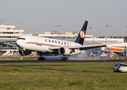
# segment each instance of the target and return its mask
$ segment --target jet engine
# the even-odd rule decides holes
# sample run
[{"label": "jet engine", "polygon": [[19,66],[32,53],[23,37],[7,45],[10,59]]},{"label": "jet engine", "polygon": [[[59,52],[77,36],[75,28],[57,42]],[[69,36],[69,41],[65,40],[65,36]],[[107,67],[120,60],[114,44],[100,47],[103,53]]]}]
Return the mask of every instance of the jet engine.
[{"label": "jet engine", "polygon": [[58,52],[63,55],[67,55],[71,54],[71,50],[67,47],[61,47]]},{"label": "jet engine", "polygon": [[25,50],[19,49],[19,53],[21,56],[30,55],[31,53],[31,51],[27,50]]}]

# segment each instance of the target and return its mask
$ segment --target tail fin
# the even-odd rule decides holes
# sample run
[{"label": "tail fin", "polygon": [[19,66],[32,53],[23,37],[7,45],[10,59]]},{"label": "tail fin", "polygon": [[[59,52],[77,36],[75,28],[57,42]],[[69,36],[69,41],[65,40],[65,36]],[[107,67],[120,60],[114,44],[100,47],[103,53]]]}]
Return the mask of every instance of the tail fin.
[{"label": "tail fin", "polygon": [[78,36],[75,41],[75,42],[80,44],[83,45],[85,36],[86,31],[87,27],[88,21],[85,21],[85,22],[81,30],[78,35]]}]

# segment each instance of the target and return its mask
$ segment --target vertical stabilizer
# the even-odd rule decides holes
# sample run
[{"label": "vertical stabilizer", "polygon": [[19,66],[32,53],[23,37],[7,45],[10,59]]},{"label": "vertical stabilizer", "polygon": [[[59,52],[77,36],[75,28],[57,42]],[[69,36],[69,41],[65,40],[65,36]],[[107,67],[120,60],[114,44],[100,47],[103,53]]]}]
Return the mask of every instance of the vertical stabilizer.
[{"label": "vertical stabilizer", "polygon": [[85,21],[85,22],[82,27],[82,28],[79,33],[75,41],[75,42],[80,44],[83,45],[86,32],[88,21]]}]

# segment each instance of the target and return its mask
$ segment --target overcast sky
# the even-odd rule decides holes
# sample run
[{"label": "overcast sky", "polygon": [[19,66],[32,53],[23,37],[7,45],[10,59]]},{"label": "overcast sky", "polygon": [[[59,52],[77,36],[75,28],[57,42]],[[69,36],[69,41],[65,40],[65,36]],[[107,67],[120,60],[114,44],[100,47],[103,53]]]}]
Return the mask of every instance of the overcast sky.
[{"label": "overcast sky", "polygon": [[[107,34],[110,35],[127,35],[127,0],[0,0],[0,19],[3,19],[7,22],[5,23],[11,25],[15,25],[17,29],[24,29],[25,33],[34,34],[41,34],[45,32],[43,31],[48,31],[55,30],[61,32],[59,33],[64,33],[67,31],[74,31],[79,32],[85,20],[87,20],[88,21],[87,34],[92,34],[95,36],[102,35],[104,36],[106,32],[106,25],[108,25],[107,30]],[[62,25],[59,28],[58,25]],[[92,27],[91,31],[90,27]]]}]

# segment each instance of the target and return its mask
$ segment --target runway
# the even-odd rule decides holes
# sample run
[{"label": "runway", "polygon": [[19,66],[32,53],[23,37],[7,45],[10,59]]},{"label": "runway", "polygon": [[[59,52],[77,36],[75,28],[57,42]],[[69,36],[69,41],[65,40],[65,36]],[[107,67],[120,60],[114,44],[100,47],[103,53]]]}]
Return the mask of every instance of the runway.
[{"label": "runway", "polygon": [[5,64],[18,63],[70,63],[83,62],[81,63],[90,62],[127,62],[127,60],[69,60],[65,61],[57,60],[44,60],[40,61],[36,60],[7,60],[5,61],[0,61],[0,64]]}]

